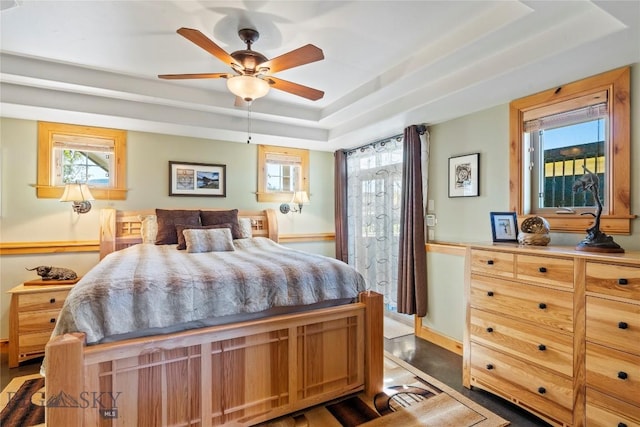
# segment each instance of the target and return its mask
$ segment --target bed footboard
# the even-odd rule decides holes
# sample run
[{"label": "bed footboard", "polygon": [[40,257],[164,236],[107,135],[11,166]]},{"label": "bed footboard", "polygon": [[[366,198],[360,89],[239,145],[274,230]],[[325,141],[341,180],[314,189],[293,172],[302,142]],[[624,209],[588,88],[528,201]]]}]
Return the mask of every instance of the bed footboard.
[{"label": "bed footboard", "polygon": [[46,423],[48,427],[67,426],[186,426],[251,425],[362,390],[371,395],[381,390],[383,370],[382,297],[379,293],[364,292],[358,303],[253,321],[85,347],[83,334],[69,334],[52,339],[46,347]]}]

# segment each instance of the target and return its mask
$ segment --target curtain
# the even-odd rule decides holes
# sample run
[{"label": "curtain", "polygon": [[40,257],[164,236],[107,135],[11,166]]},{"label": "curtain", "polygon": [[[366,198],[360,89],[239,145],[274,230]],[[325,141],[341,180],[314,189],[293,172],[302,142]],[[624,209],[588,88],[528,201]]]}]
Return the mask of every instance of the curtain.
[{"label": "curtain", "polygon": [[347,152],[347,207],[348,241],[348,263],[356,268],[365,278],[368,289],[381,293],[384,297],[385,309],[395,311],[397,306],[398,256],[400,216],[400,205],[402,194],[402,137],[398,136]]},{"label": "curtain", "polygon": [[334,182],[335,204],[335,254],[336,258],[344,262],[348,262],[348,239],[347,216],[347,166],[346,161],[347,157],[345,151],[339,150],[334,153],[335,170]]},{"label": "curtain", "polygon": [[[399,238],[398,273],[397,295],[398,305],[398,312],[425,317],[427,309],[427,274],[425,240],[424,211],[423,176],[427,176],[427,171],[423,169],[423,152],[428,159],[428,135],[426,131],[426,127],[413,125],[405,129],[403,141],[404,147],[402,178],[402,202]],[[421,133],[426,135],[425,144],[422,143]]]}]

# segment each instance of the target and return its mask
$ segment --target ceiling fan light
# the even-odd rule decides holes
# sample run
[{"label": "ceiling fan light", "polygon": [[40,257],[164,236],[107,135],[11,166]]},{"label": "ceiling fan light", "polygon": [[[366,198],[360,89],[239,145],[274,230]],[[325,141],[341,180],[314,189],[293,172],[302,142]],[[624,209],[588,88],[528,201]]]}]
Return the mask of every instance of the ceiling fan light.
[{"label": "ceiling fan light", "polygon": [[227,79],[227,87],[233,94],[249,102],[264,96],[269,92],[270,86],[268,82],[257,77],[251,76],[242,75],[238,76],[234,76]]}]

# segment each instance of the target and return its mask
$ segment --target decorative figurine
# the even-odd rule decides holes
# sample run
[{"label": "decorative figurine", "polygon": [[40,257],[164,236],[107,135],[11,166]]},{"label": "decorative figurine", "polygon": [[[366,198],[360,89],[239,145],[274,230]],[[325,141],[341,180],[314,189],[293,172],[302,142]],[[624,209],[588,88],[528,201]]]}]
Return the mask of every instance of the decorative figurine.
[{"label": "decorative figurine", "polygon": [[602,204],[599,195],[599,180],[598,176],[590,171],[583,165],[585,174],[573,184],[573,192],[581,191],[591,191],[597,206],[596,214],[590,213],[582,213],[585,214],[595,216],[595,222],[593,226],[587,229],[587,236],[576,246],[576,250],[584,251],[597,252],[622,253],[624,249],[614,242],[613,238],[607,235],[600,230],[600,219],[602,211]]},{"label": "decorative figurine", "polygon": [[77,279],[77,274],[72,270],[67,268],[47,266],[40,266],[30,269],[26,268],[27,271],[31,271],[36,270],[36,272],[44,281],[53,280],[73,280]]}]

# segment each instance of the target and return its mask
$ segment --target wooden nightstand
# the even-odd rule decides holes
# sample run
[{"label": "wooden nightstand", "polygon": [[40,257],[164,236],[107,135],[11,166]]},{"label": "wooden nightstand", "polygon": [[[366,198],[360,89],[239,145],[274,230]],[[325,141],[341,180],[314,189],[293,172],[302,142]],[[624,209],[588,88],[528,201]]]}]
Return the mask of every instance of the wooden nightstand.
[{"label": "wooden nightstand", "polygon": [[15,287],[8,291],[11,295],[11,300],[9,326],[9,368],[18,367],[20,362],[44,355],[45,346],[49,339],[62,306],[70,290],[75,284],[60,284],[56,283],[41,286],[35,285],[26,286],[22,284]]}]

